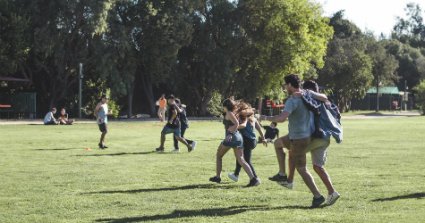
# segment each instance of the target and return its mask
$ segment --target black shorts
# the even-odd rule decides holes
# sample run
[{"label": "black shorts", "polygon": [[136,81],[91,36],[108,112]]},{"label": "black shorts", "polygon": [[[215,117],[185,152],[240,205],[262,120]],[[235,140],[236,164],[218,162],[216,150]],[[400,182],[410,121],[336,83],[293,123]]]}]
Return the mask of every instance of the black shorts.
[{"label": "black shorts", "polygon": [[103,133],[107,133],[108,131],[107,124],[105,123],[101,123],[103,124],[98,124],[99,128],[99,130]]}]

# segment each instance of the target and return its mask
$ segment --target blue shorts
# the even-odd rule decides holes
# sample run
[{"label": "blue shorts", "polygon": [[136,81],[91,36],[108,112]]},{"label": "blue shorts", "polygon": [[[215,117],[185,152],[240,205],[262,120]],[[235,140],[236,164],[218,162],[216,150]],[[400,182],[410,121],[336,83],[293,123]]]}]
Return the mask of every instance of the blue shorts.
[{"label": "blue shorts", "polygon": [[181,129],[179,127],[175,128],[172,128],[166,125],[166,127],[165,125],[161,133],[165,135],[168,134],[172,133],[176,136],[181,137]]},{"label": "blue shorts", "polygon": [[[234,132],[236,133],[227,133],[226,135],[226,139],[223,140],[222,144],[225,146],[233,148],[243,149],[243,141],[242,136],[239,132],[239,131]],[[229,140],[227,140],[227,136],[230,135],[231,135],[231,139]]]}]

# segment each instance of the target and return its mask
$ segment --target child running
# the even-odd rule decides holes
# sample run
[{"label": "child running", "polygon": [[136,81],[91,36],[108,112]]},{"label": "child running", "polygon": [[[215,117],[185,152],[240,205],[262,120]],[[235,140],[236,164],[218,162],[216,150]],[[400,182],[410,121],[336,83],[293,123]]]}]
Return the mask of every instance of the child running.
[{"label": "child running", "polygon": [[[243,110],[239,113],[240,115],[240,132],[242,136],[244,149],[243,150],[243,155],[246,162],[247,162],[251,169],[255,178],[259,179],[255,171],[251,161],[252,154],[252,150],[256,148],[257,142],[255,133],[254,128],[259,132],[260,136],[260,140],[267,145],[264,139],[264,135],[261,126],[258,121],[253,114],[253,110],[250,105],[242,102],[238,106]],[[236,182],[238,181],[239,175],[241,168],[241,166],[237,160],[236,163],[236,167],[234,172],[227,175],[232,180]]]},{"label": "child running", "polygon": [[223,123],[225,127],[225,131],[226,137],[220,145],[217,151],[216,158],[216,176],[210,178],[209,180],[213,182],[219,183],[221,182],[222,160],[223,156],[232,148],[233,148],[236,158],[239,163],[243,168],[248,175],[250,179],[250,181],[247,187],[256,186],[260,184],[260,182],[254,175],[251,168],[244,158],[243,153],[243,141],[242,136],[238,130],[239,122],[237,117],[238,115],[236,102],[230,99],[223,100],[223,106],[224,116]]}]

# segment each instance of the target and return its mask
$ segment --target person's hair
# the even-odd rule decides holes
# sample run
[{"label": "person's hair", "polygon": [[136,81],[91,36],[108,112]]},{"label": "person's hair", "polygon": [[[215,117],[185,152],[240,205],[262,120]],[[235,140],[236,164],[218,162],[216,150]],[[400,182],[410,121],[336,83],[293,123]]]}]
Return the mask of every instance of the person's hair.
[{"label": "person's hair", "polygon": [[247,103],[242,101],[238,101],[236,105],[237,108],[235,114],[236,112],[236,114],[243,123],[247,118],[253,117],[254,113],[254,111],[250,104]]},{"label": "person's hair", "polygon": [[172,94],[168,96],[168,99],[175,99],[175,96]]},{"label": "person's hair", "polygon": [[271,124],[272,124],[276,127],[277,126],[277,122],[271,122]]},{"label": "person's hair", "polygon": [[285,83],[288,84],[290,83],[292,87],[297,88],[301,87],[300,86],[300,80],[298,76],[299,75],[294,74],[290,74],[284,77],[284,79]]},{"label": "person's hair", "polygon": [[55,108],[57,107],[52,107],[51,110],[52,111],[58,110]]},{"label": "person's hair", "polygon": [[101,99],[107,99],[107,97],[104,93],[101,97]]},{"label": "person's hair", "polygon": [[315,81],[311,80],[306,80],[308,81],[304,81],[303,85],[303,89],[306,89],[311,90],[315,92],[319,92],[319,87],[317,83]]},{"label": "person's hair", "polygon": [[233,99],[228,98],[226,99],[222,102],[222,106],[226,108],[227,110],[232,112],[236,109],[236,105],[235,101],[231,100]]},{"label": "person's hair", "polygon": [[181,103],[179,98],[176,98],[175,100],[176,104],[180,105],[180,103]]}]

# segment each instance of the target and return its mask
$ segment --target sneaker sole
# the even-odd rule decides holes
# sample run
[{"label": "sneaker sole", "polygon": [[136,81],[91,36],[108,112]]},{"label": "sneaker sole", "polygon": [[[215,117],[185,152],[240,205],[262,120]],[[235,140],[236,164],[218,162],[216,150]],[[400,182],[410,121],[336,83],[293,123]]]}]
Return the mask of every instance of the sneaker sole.
[{"label": "sneaker sole", "polygon": [[278,182],[279,185],[288,189],[292,190],[293,188],[293,186],[289,186],[286,182],[281,183],[283,182]]},{"label": "sneaker sole", "polygon": [[336,203],[336,202],[340,197],[340,195],[338,196],[334,199],[331,200],[331,202],[327,202],[327,205],[330,206]]}]

